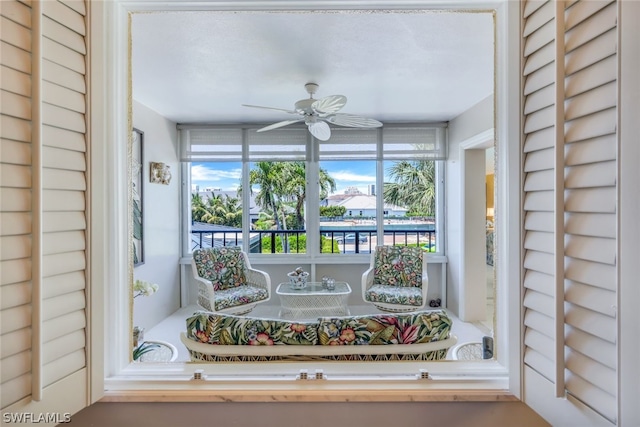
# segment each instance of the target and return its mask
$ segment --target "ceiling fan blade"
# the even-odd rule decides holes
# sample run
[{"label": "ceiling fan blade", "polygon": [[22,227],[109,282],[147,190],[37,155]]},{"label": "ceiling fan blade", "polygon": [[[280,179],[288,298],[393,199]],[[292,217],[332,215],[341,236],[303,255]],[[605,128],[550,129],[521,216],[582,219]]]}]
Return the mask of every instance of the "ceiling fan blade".
[{"label": "ceiling fan blade", "polygon": [[298,122],[305,120],[303,119],[298,119],[296,120],[288,120],[275,123],[259,129],[255,132],[261,132],[270,130],[282,127]]},{"label": "ceiling fan blade", "polygon": [[331,131],[328,124],[323,121],[316,121],[316,122],[308,124],[308,128],[310,133],[318,140],[325,141],[329,139],[331,135]]},{"label": "ceiling fan blade", "polygon": [[347,99],[344,95],[331,95],[320,99],[314,102],[310,107],[321,116],[335,113],[339,110],[346,105]]},{"label": "ceiling fan blade", "polygon": [[336,125],[348,127],[357,127],[370,128],[380,127],[384,125],[377,120],[356,115],[342,113],[338,114],[334,114],[324,118],[331,123]]},{"label": "ceiling fan blade", "polygon": [[280,108],[272,107],[259,106],[255,105],[242,104],[242,106],[254,108],[266,109],[270,110],[281,111],[291,114],[297,114],[297,112],[293,110],[289,110]]}]

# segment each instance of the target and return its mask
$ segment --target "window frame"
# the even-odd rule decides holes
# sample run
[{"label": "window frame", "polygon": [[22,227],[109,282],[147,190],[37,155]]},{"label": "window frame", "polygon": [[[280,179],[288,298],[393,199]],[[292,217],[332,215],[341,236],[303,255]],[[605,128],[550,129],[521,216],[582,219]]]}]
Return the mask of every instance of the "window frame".
[{"label": "window frame", "polygon": [[[252,373],[244,364],[244,382],[228,381],[194,389],[188,375],[198,364],[172,370],[170,375],[156,367],[132,367],[125,358],[128,352],[127,339],[130,335],[130,290],[126,285],[109,287],[109,283],[131,283],[129,264],[120,254],[128,253],[127,229],[127,202],[118,196],[127,193],[127,174],[119,173],[127,170],[127,137],[130,133],[131,119],[123,107],[130,101],[130,77],[127,62],[131,13],[158,10],[226,10],[227,6],[208,1],[197,5],[160,2],[120,1],[102,3],[93,9],[91,46],[95,55],[104,55],[104,73],[96,73],[91,81],[93,114],[92,123],[92,225],[93,237],[91,247],[92,306],[89,311],[92,342],[92,400],[99,398],[100,389],[108,390],[105,400],[119,400],[125,396],[130,400],[229,400],[271,401],[278,396],[285,400],[325,401],[330,400],[404,401],[469,399],[474,400],[515,400],[521,395],[520,312],[520,209],[521,161],[517,144],[507,144],[520,138],[520,114],[513,106],[519,105],[519,65],[507,62],[507,57],[517,57],[518,41],[519,6],[500,1],[483,2],[480,6],[472,1],[453,2],[444,6],[439,2],[425,0],[416,6],[415,2],[384,2],[370,8],[380,10],[407,10],[444,9],[493,11],[496,21],[497,44],[496,95],[497,144],[499,148],[497,170],[505,176],[497,184],[499,214],[496,219],[497,240],[501,255],[497,280],[506,284],[498,297],[504,300],[496,312],[502,329],[497,338],[505,351],[494,364],[482,363],[483,371],[477,371],[478,363],[457,362],[453,369],[450,364],[433,365],[433,370],[447,377],[442,381],[398,384],[392,390],[389,382],[375,376],[332,387],[307,386],[293,383],[281,388],[279,381],[266,383],[248,375]],[[298,1],[290,3],[291,11],[364,9],[358,2],[337,5],[327,1],[311,5]],[[234,10],[249,11],[257,9],[254,3],[241,1],[234,5]],[[282,6],[275,1],[259,5],[261,10],[282,10]],[[324,397],[329,389],[339,390],[335,398]],[[331,366],[354,371],[354,365],[336,365]],[[403,365],[403,372],[409,375],[408,365]],[[432,368],[431,363],[420,366]]]}]

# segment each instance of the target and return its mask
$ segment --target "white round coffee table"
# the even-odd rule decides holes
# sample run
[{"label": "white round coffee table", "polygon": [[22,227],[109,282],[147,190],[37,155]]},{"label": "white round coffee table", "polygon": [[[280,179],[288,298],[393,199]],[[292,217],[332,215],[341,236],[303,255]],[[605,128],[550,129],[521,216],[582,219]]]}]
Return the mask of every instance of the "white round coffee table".
[{"label": "white round coffee table", "polygon": [[341,315],[348,315],[349,311],[347,303],[348,298],[352,291],[348,283],[344,282],[335,282],[335,289],[331,290],[322,287],[322,284],[318,282],[308,282],[306,287],[302,289],[292,289],[289,282],[284,283],[280,283],[276,289],[276,294],[279,295],[281,304],[280,317],[284,318],[295,319],[313,318],[322,316]]}]

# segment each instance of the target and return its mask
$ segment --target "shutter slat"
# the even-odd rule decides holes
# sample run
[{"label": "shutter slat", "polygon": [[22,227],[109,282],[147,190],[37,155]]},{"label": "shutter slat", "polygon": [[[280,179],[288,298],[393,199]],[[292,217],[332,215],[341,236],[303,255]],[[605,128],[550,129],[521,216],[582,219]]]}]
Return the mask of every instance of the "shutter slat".
[{"label": "shutter slat", "polygon": [[62,316],[75,311],[82,310],[86,307],[85,300],[84,290],[79,291],[43,300],[42,307],[42,317],[44,321],[47,321]]},{"label": "shutter slat", "polygon": [[31,197],[30,190],[25,189],[7,188],[3,188],[0,194],[0,210],[4,212],[26,212],[31,210]]},{"label": "shutter slat", "polygon": [[60,254],[48,255],[43,256],[43,277],[53,276],[65,273],[68,273],[76,271],[84,270],[86,266],[85,256],[83,251],[76,252],[69,252]]},{"label": "shutter slat", "polygon": [[554,84],[554,63],[550,63],[534,71],[526,77],[525,82],[524,88],[523,95],[527,96],[548,86]]},{"label": "shutter slat", "polygon": [[6,91],[29,97],[31,96],[31,81],[29,75],[5,66],[0,66],[0,88]]},{"label": "shutter slat", "polygon": [[85,64],[85,56],[64,45],[50,39],[45,36],[42,40],[42,47],[43,57],[53,63],[61,65],[74,71],[77,73],[84,75],[86,71]]},{"label": "shutter slat", "polygon": [[617,173],[617,168],[616,161],[608,161],[606,162],[593,163],[589,164],[573,166],[565,168],[565,188],[572,189],[598,187],[610,187],[616,185]]},{"label": "shutter slat", "polygon": [[526,289],[530,289],[543,294],[550,297],[553,297],[555,290],[555,281],[553,276],[532,270],[528,270],[525,274],[523,285]]},{"label": "shutter slat", "polygon": [[31,268],[32,264],[30,259],[20,259],[16,260],[0,261],[0,276],[1,280],[0,285],[4,285],[31,280]]},{"label": "shutter slat", "polygon": [[527,347],[525,350],[524,363],[546,378],[551,381],[553,380],[555,371],[553,362],[539,353],[532,349]]},{"label": "shutter slat", "polygon": [[550,148],[548,149],[535,151],[527,154],[525,158],[524,171],[526,172],[530,172],[553,169],[555,159],[554,150]]},{"label": "shutter slat", "polygon": [[82,310],[80,310],[58,317],[54,318],[43,323],[43,337],[46,337],[47,341],[50,341],[86,327],[86,317]]},{"label": "shutter slat", "polygon": [[615,133],[591,139],[565,145],[565,164],[569,166],[614,160],[616,160],[617,145]]},{"label": "shutter slat", "polygon": [[2,163],[9,164],[30,165],[31,161],[31,145],[27,143],[4,139],[0,139],[0,156]]},{"label": "shutter slat", "polygon": [[50,385],[59,380],[86,366],[85,353],[83,349],[82,350],[78,350],[64,357],[57,359],[51,363],[43,365],[43,386]]},{"label": "shutter slat", "polygon": [[537,51],[533,53],[526,58],[525,64],[523,72],[523,76],[527,77],[533,72],[539,70],[543,67],[554,62],[554,55],[555,51],[553,43],[549,43]]},{"label": "shutter slat", "polygon": [[86,94],[86,84],[84,76],[70,69],[45,59],[42,60],[42,72],[43,80],[65,87],[80,93]]},{"label": "shutter slat", "polygon": [[[615,3],[611,3],[610,5],[603,9],[598,13],[581,22],[578,26],[567,27],[571,29],[565,33],[565,48],[568,53],[598,36],[607,32],[616,26],[617,18],[617,12]],[[572,18],[575,15],[571,14]]]},{"label": "shutter slat", "polygon": [[531,328],[527,328],[527,329],[524,335],[524,343],[528,348],[532,349],[552,362],[556,361],[555,360],[555,355],[553,351],[554,347],[552,339],[545,335]]},{"label": "shutter slat", "polygon": [[542,129],[553,127],[554,123],[554,107],[548,107],[530,114],[526,116],[525,123],[525,133],[529,133],[541,130]]},{"label": "shutter slat", "polygon": [[85,207],[85,193],[81,191],[53,190],[43,190],[43,207],[46,212],[63,212],[84,211]]},{"label": "shutter slat", "polygon": [[616,209],[616,191],[615,187],[607,187],[603,188],[597,188],[566,190],[565,195],[565,210],[568,212],[582,212],[605,213],[615,213]]},{"label": "shutter slat", "polygon": [[525,294],[523,301],[523,306],[527,308],[550,317],[554,317],[554,307],[553,298],[541,293],[536,292],[532,290],[528,289]]},{"label": "shutter slat", "polygon": [[68,47],[81,54],[86,55],[86,48],[84,38],[80,35],[74,32],[68,28],[45,16],[43,19],[43,35],[60,44]]},{"label": "shutter slat", "polygon": [[565,340],[566,346],[571,348],[583,354],[612,369],[616,369],[617,365],[617,353],[615,344],[605,341],[585,332],[565,324]]},{"label": "shutter slat", "polygon": [[58,359],[85,347],[85,334],[83,330],[78,330],[48,342],[43,345],[43,361],[45,364],[50,363]]},{"label": "shutter slat", "polygon": [[31,8],[19,2],[15,1],[2,1],[0,4],[0,15],[1,15],[27,28],[31,28]]},{"label": "shutter slat", "polygon": [[69,110],[83,114],[85,113],[85,96],[81,93],[47,81],[43,81],[43,85],[42,92],[43,102],[56,105]]},{"label": "shutter slat", "polygon": [[42,134],[44,146],[55,147],[75,151],[86,152],[86,142],[84,134],[68,130],[44,125]]},{"label": "shutter slat", "polygon": [[529,250],[533,250],[553,254],[554,252],[554,237],[553,233],[540,232],[534,231],[528,231],[525,235],[524,244],[524,248]]},{"label": "shutter slat", "polygon": [[0,57],[0,64],[4,65],[27,74],[31,74],[31,61],[30,52],[18,48],[3,41],[0,44],[0,51],[3,53]]},{"label": "shutter slat", "polygon": [[57,169],[43,168],[42,176],[43,176],[43,189],[66,190],[78,190],[82,191],[86,190],[86,184],[84,172],[61,170]]},{"label": "shutter slat", "polygon": [[25,51],[30,51],[32,43],[31,40],[31,30],[5,17],[0,17],[0,35],[3,41],[9,44]]},{"label": "shutter slat", "polygon": [[31,337],[30,328],[25,328],[5,334],[0,336],[0,358],[4,358],[21,352],[30,349],[31,345]]},{"label": "shutter slat", "polygon": [[612,134],[616,132],[616,108],[611,108],[591,115],[582,117],[565,123],[565,143],[571,143],[586,140]]},{"label": "shutter slat", "polygon": [[76,291],[85,289],[86,281],[84,271],[74,271],[74,272],[51,276],[44,278],[42,282],[42,295],[45,299],[67,294]]},{"label": "shutter slat", "polygon": [[566,389],[579,400],[583,402],[587,405],[595,409],[606,417],[611,420],[616,418],[617,407],[616,398],[598,388],[593,386],[593,384],[588,382],[576,375],[571,374],[569,370],[566,375]]},{"label": "shutter slat", "polygon": [[9,116],[26,120],[31,120],[31,104],[30,99],[24,96],[5,91],[0,91],[0,113]]},{"label": "shutter slat", "polygon": [[617,290],[614,278],[616,277],[616,268],[610,265],[599,263],[595,263],[573,258],[566,258],[565,276],[567,279],[613,291]]},{"label": "shutter slat", "polygon": [[77,33],[82,35],[86,35],[84,17],[68,7],[56,1],[43,2],[42,10],[44,15],[49,17],[55,21],[71,29]]},{"label": "shutter slat", "polygon": [[547,2],[532,13],[526,19],[523,31],[523,36],[528,37],[537,30],[544,26],[545,24],[554,19],[554,11],[553,2]]},{"label": "shutter slat", "polygon": [[616,383],[617,383],[615,371],[577,352],[567,349],[566,352],[566,366],[568,370],[600,388],[611,395],[615,395]]},{"label": "shutter slat", "polygon": [[549,85],[544,87],[529,94],[525,99],[524,113],[529,114],[538,111],[555,104],[555,85]]},{"label": "shutter slat", "polygon": [[600,36],[579,47],[565,56],[565,67],[566,75],[570,75],[578,71],[588,67],[616,53],[616,30],[611,30]]},{"label": "shutter slat", "polygon": [[524,45],[524,50],[523,52],[525,57],[530,55],[554,40],[555,29],[554,28],[555,19],[546,23],[542,26],[535,30],[530,36],[526,38]]},{"label": "shutter slat", "polygon": [[616,314],[616,296],[614,292],[568,280],[565,284],[565,300],[575,305],[615,318]]},{"label": "shutter slat", "polygon": [[599,338],[612,343],[616,343],[617,328],[615,319],[610,317],[569,303],[565,303],[565,322],[569,325],[591,334]]},{"label": "shutter slat", "polygon": [[550,317],[530,309],[525,309],[524,324],[527,328],[533,329],[541,333],[550,338],[554,337],[554,333],[555,329],[553,317]]},{"label": "shutter slat", "polygon": [[0,406],[4,408],[18,401],[27,396],[31,393],[31,383],[32,379],[30,373],[1,384],[0,389]]},{"label": "shutter slat", "polygon": [[0,301],[0,309],[2,310],[27,304],[31,302],[31,286],[30,282],[22,282],[1,286],[0,289],[0,295],[2,298]]},{"label": "shutter slat", "polygon": [[526,269],[532,270],[540,272],[551,275],[554,274],[553,267],[553,262],[554,256],[551,254],[528,250],[525,252],[524,265]]},{"label": "shutter slat", "polygon": [[532,133],[528,133],[525,137],[525,142],[523,150],[524,153],[527,153],[551,147],[553,147],[554,140],[554,128],[547,128]]},{"label": "shutter slat", "polygon": [[524,189],[528,192],[541,191],[546,191],[554,189],[555,178],[553,170],[544,170],[542,171],[537,171],[528,173],[525,179]]},{"label": "shutter slat", "polygon": [[31,307],[29,303],[21,306],[9,308],[1,311],[0,314],[0,319],[2,322],[0,325],[0,332],[2,335],[28,327],[31,325]]},{"label": "shutter slat", "polygon": [[615,108],[617,100],[617,85],[614,81],[578,95],[565,101],[565,119],[568,121],[581,117],[587,116],[611,108]]},{"label": "shutter slat", "polygon": [[45,146],[42,148],[43,162],[43,167],[54,169],[65,169],[71,171],[86,171],[86,162],[85,153],[74,151]]},{"label": "shutter slat", "polygon": [[610,4],[614,3],[613,0],[608,0],[604,1],[601,0],[597,1],[579,1],[572,5],[569,13],[565,13],[565,28],[569,30],[591,18],[595,15],[597,16],[602,14],[602,10],[606,8]]},{"label": "shutter slat", "polygon": [[85,1],[83,0],[58,0],[66,6],[72,9],[76,12],[83,16],[87,15],[86,14],[86,10]]},{"label": "shutter slat", "polygon": [[0,372],[0,382],[5,383],[11,380],[26,374],[30,372],[31,366],[31,351],[24,351],[24,352],[7,357],[2,359],[2,369]]},{"label": "shutter slat", "polygon": [[549,2],[549,0],[529,0],[525,2],[523,2],[523,18],[527,18],[540,8],[544,6],[545,4]]},{"label": "shutter slat", "polygon": [[[527,193],[524,200],[524,210],[527,211],[527,218],[531,215],[536,214],[536,212],[553,212],[554,201],[553,196],[553,191],[549,190],[550,191],[532,191]],[[553,218],[544,221],[547,224],[553,224]],[[530,228],[526,227],[527,229],[534,230],[538,230],[538,228]],[[546,228],[539,230],[543,231],[550,231]],[[553,230],[553,225],[551,225],[551,230]],[[548,215],[544,216],[548,218]]]},{"label": "shutter slat", "polygon": [[0,235],[2,236],[26,234],[31,233],[31,221],[29,213],[19,212],[0,212]]},{"label": "shutter slat", "polygon": [[49,104],[42,104],[42,121],[48,125],[83,133],[86,131],[86,127],[84,115],[82,114],[53,105]]},{"label": "shutter slat", "polygon": [[525,230],[530,231],[539,231],[552,233],[554,230],[554,217],[552,213],[548,212],[527,212],[524,225]]},{"label": "shutter slat", "polygon": [[66,231],[85,230],[86,228],[86,218],[84,212],[45,212],[43,216],[43,231],[46,233]]},{"label": "shutter slat", "polygon": [[17,235],[15,236],[8,236],[0,237],[0,260],[4,261],[5,260],[28,258],[31,256],[31,240],[30,236],[22,235]]},{"label": "shutter slat", "polygon": [[24,188],[31,189],[31,167],[29,166],[6,164],[0,163],[0,178],[3,190],[10,188]]},{"label": "shutter slat", "polygon": [[0,115],[0,137],[17,141],[26,142],[30,143],[31,139],[31,131],[30,122],[28,121],[17,118],[4,115]]},{"label": "shutter slat", "polygon": [[78,251],[84,250],[86,241],[84,231],[70,231],[66,232],[43,233],[43,242],[42,249],[44,255],[49,255],[59,253]]},{"label": "shutter slat", "polygon": [[565,91],[566,97],[570,98],[603,85],[607,83],[615,81],[617,76],[617,60],[616,56],[610,56],[593,65],[575,73],[565,79]]},{"label": "shutter slat", "polygon": [[578,213],[568,213],[565,218],[565,232],[572,235],[577,235],[615,239],[617,231],[616,216],[612,214]]},{"label": "shutter slat", "polygon": [[614,265],[616,261],[616,240],[614,239],[567,235],[565,239],[565,255],[573,258]]}]

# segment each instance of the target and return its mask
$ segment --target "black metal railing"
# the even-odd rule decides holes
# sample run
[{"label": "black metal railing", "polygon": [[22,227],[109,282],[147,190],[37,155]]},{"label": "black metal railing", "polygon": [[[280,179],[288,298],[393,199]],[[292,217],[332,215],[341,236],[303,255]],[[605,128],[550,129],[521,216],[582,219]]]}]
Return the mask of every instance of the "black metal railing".
[{"label": "black metal railing", "polygon": [[[414,227],[410,229],[403,229],[385,230],[383,241],[379,243],[376,230],[364,230],[342,229],[321,230],[320,253],[371,253],[374,247],[380,244],[408,246],[420,246],[431,252],[435,252],[436,231],[432,229],[422,229]],[[249,243],[250,253],[306,253],[306,230],[251,230]],[[209,247],[237,246],[242,244],[242,232],[238,230],[221,231],[199,230],[192,230],[192,250]]]}]

